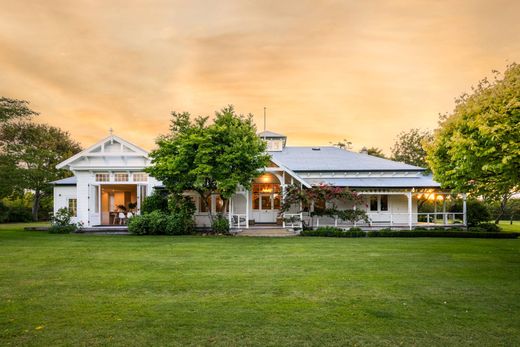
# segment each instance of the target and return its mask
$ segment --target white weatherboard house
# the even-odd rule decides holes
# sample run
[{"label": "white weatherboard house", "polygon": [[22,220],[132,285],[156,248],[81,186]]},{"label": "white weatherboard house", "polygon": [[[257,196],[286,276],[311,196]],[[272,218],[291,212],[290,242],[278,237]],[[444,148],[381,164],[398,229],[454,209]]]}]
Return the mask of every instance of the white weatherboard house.
[{"label": "white weatherboard house", "polygon": [[[356,208],[365,208],[370,219],[369,223],[358,223],[357,226],[369,228],[393,227],[410,229],[416,226],[460,226],[466,224],[465,199],[463,195],[463,210],[459,213],[446,212],[446,199],[449,197],[423,168],[334,147],[298,147],[286,146],[287,138],[281,134],[265,131],[258,135],[267,142],[268,152],[271,156],[271,163],[253,183],[249,190],[239,186],[236,194],[231,198],[228,211],[223,211],[223,202],[217,193],[211,196],[210,204],[212,211],[224,213],[228,216],[231,226],[237,228],[251,228],[257,225],[277,223],[287,228],[300,227],[302,219],[314,227],[328,225],[351,227],[343,221],[327,217],[310,217],[310,212],[299,212],[299,207],[280,217],[280,207],[285,189],[289,184],[297,184],[303,189],[322,184],[340,187],[348,187],[362,195],[365,204]],[[74,173],[72,177],[53,182],[54,186],[54,211],[64,207],[71,211],[76,222],[82,222],[85,227],[107,226],[124,224],[128,213],[121,206],[138,215],[143,199],[157,189],[164,189],[161,183],[143,171],[151,162],[146,151],[115,135],[110,136],[56,166],[67,169]],[[196,222],[199,227],[209,226],[208,214],[196,193],[185,192],[193,197],[197,207]],[[418,200],[426,197],[436,201],[439,206],[434,213],[418,213]]]}]

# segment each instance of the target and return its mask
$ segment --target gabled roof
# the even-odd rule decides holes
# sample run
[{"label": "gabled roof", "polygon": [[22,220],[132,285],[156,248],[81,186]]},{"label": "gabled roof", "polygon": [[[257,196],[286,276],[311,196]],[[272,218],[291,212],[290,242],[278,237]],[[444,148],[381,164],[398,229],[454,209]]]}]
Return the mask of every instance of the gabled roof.
[{"label": "gabled roof", "polygon": [[307,171],[320,171],[324,172],[329,171],[424,171],[425,169],[415,166],[369,155],[350,151],[330,146],[323,147],[285,147],[281,152],[269,152],[273,159],[280,163],[289,169],[296,172]]},{"label": "gabled roof", "polygon": [[77,180],[75,176],[71,176],[73,177],[69,177],[62,179],[50,182],[50,184],[57,185],[64,185],[69,186],[67,185],[73,186],[77,184]]},{"label": "gabled roof", "polygon": [[282,134],[277,133],[270,131],[263,131],[259,133],[258,132],[258,136],[262,138],[286,138],[286,136]]},{"label": "gabled roof", "polygon": [[[110,135],[95,144],[64,161],[58,164],[55,168],[61,169],[71,165],[73,163],[79,159],[83,157],[96,156],[109,156],[113,155],[126,156],[140,156],[148,158],[148,152],[145,150],[115,135]],[[111,153],[102,151],[105,145],[114,142],[120,143],[127,151]]]}]

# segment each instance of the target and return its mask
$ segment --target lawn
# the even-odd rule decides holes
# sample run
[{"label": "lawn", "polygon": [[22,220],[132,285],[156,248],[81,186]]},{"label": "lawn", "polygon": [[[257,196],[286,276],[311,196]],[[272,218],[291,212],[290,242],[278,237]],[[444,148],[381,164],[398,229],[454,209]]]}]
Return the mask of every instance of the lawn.
[{"label": "lawn", "polygon": [[414,239],[374,238],[352,239],[314,238],[160,237],[70,235],[51,235],[46,233],[21,231],[20,226],[0,228],[0,345],[90,345],[130,346],[137,345],[255,345],[259,346],[356,345],[473,345],[477,346],[520,345],[520,240],[460,239]]},{"label": "lawn", "polygon": [[501,220],[499,223],[499,225],[505,233],[506,232],[516,232],[520,233],[520,221],[513,221],[513,224],[510,224],[510,221]]}]

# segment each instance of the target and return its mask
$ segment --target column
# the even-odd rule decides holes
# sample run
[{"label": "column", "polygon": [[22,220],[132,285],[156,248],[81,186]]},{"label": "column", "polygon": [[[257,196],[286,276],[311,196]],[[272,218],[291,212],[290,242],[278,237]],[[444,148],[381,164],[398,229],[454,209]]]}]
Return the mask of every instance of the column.
[{"label": "column", "polygon": [[246,228],[249,228],[249,199],[250,191],[247,190],[245,191],[246,195]]},{"label": "column", "polygon": [[412,222],[412,192],[407,192],[406,197],[407,195],[408,205],[408,218],[409,230],[412,230],[413,227]]},{"label": "column", "polygon": [[463,210],[463,225],[466,226],[467,226],[467,206],[466,201],[467,197],[465,193],[462,194],[463,202],[463,206],[462,204]]}]

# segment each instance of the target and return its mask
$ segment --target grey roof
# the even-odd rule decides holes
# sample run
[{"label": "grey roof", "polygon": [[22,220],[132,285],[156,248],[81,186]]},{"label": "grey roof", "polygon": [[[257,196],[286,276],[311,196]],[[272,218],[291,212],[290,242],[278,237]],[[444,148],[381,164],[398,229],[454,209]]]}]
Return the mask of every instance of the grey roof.
[{"label": "grey roof", "polygon": [[75,176],[71,176],[73,177],[69,177],[55,181],[51,182],[50,183],[54,185],[75,185],[77,184],[77,180]]},{"label": "grey roof", "polygon": [[332,178],[304,179],[312,185],[326,184],[340,187],[363,188],[411,188],[415,187],[420,188],[436,188],[440,187],[440,184],[434,181],[431,175],[425,176],[419,175],[421,176],[409,177],[402,177],[398,178],[392,177],[382,177],[360,178]]},{"label": "grey roof", "polygon": [[269,131],[263,131],[259,133],[258,132],[258,136],[264,138],[262,137],[273,138],[286,137],[285,135]]},{"label": "grey roof", "polygon": [[285,147],[283,151],[277,152],[269,152],[274,159],[293,171],[385,171],[421,171],[425,170],[422,168],[365,154],[344,150],[336,147],[327,146],[323,147]]}]

